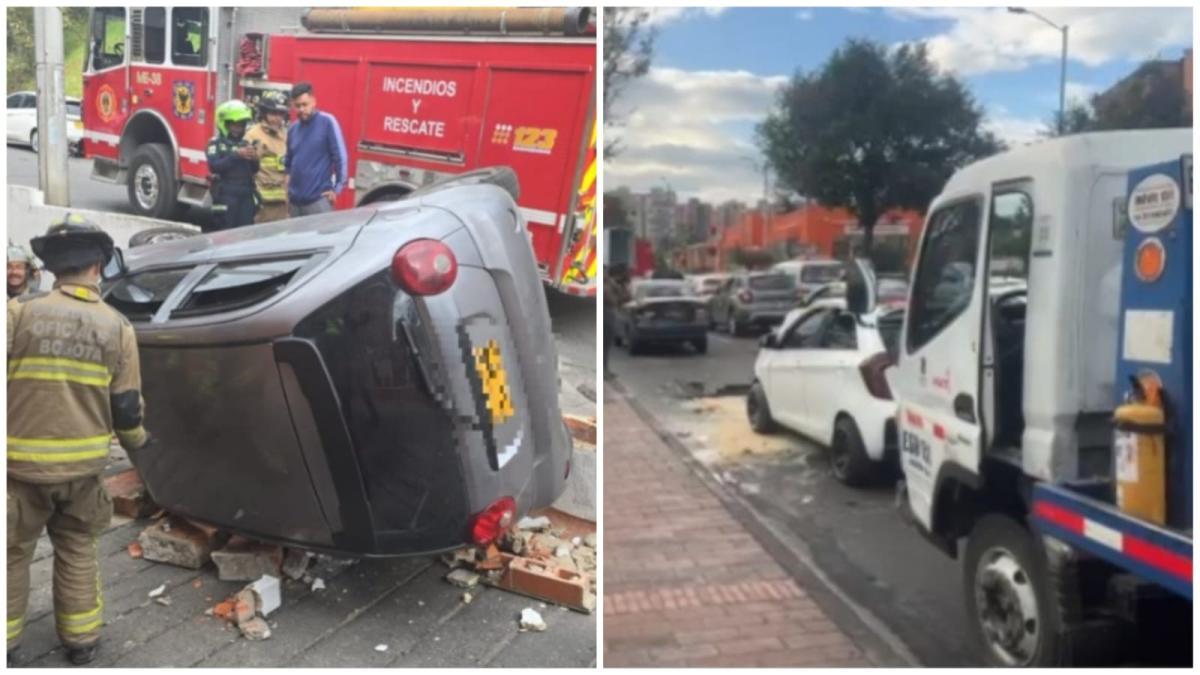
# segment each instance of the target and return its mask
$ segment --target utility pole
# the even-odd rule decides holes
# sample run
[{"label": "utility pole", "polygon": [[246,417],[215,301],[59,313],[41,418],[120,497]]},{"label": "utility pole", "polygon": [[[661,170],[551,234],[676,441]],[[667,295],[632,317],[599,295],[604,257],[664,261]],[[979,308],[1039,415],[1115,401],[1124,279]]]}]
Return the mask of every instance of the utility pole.
[{"label": "utility pole", "polygon": [[43,193],[46,205],[69,207],[68,175],[68,151],[66,135],[66,105],[65,96],[62,10],[56,6],[34,7],[35,51],[37,94],[37,113],[39,186]]},{"label": "utility pole", "polygon": [[1060,78],[1060,102],[1058,120],[1058,134],[1063,136],[1065,129],[1065,92],[1068,49],[1068,25],[1059,25],[1033,10],[1022,7],[1008,7],[1008,12],[1014,14],[1022,14],[1032,16],[1060,32],[1062,48],[1061,53]]}]

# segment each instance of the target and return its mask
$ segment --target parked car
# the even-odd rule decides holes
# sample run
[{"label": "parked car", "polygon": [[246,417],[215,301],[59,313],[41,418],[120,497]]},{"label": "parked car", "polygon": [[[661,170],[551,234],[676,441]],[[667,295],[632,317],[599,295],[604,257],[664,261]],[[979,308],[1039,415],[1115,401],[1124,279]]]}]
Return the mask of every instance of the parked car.
[{"label": "parked car", "polygon": [[846,284],[842,281],[835,281],[816,288],[806,295],[801,302],[801,306],[808,306],[820,301],[826,300],[841,299],[845,298],[846,292]]},{"label": "parked car", "polygon": [[844,263],[828,259],[803,259],[779,262],[772,266],[772,271],[782,272],[793,276],[802,301],[807,300],[809,295],[818,289],[832,282],[841,281],[844,277]]},{"label": "parked car", "polygon": [[652,343],[689,343],[699,354],[707,353],[707,339],[708,317],[705,302],[690,294],[687,282],[676,280],[646,280],[635,282],[631,289],[632,299],[618,310],[617,331],[617,340],[628,348],[630,355],[639,353],[645,345]]},{"label": "parked car", "polygon": [[[38,149],[37,108],[37,93],[32,91],[11,93],[6,99],[7,129],[7,142],[28,145],[36,153]],[[81,115],[81,104],[79,99],[67,97],[66,101],[67,111],[67,130],[68,150],[72,156],[82,156],[83,129]]]},{"label": "parked car", "polygon": [[730,276],[728,273],[708,273],[704,274],[691,275],[687,279],[691,294],[699,298],[706,303],[718,292],[721,286]]},{"label": "parked car", "polygon": [[858,486],[870,482],[896,461],[896,407],[883,372],[894,364],[902,326],[903,310],[885,307],[859,317],[848,312],[844,300],[823,300],[805,308],[792,311],[778,328],[764,336],[754,367],[754,380],[747,399],[747,412],[753,429],[763,434],[771,431],[779,424],[830,447],[834,476],[847,485]]},{"label": "parked car", "polygon": [[486,183],[505,173],[515,186],[515,175],[506,169],[476,172],[419,190],[403,200],[144,245],[115,256],[105,273],[104,298],[131,321],[139,337],[147,429],[158,441],[154,448],[131,457],[155,502],[169,511],[247,536],[305,548],[357,555],[415,554],[486,543],[522,514],[555,501],[565,487],[573,446],[559,410],[556,348],[536,261],[511,191]]},{"label": "parked car", "polygon": [[715,327],[722,327],[734,336],[741,335],[747,327],[754,326],[759,328],[778,324],[788,312],[799,303],[794,277],[785,273],[773,272],[752,272],[737,274],[729,278],[709,302],[711,324]]}]

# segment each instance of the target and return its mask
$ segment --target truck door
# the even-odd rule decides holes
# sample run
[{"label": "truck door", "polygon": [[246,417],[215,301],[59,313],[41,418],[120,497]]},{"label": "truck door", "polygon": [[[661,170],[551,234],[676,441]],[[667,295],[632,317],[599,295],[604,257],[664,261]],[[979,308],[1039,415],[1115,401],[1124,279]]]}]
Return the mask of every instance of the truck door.
[{"label": "truck door", "polygon": [[91,12],[85,71],[83,78],[83,100],[81,114],[85,130],[85,154],[90,157],[98,156],[114,160],[118,159],[118,145],[128,114],[128,72],[125,66],[127,33],[126,10],[121,7],[97,7]]},{"label": "truck door", "polygon": [[939,470],[957,470],[977,474],[981,453],[980,377],[985,279],[980,244],[986,242],[982,196],[973,195],[942,201],[927,219],[916,264],[899,363],[893,378],[899,397],[898,421],[903,469],[914,514],[927,528],[930,524],[932,500]]}]

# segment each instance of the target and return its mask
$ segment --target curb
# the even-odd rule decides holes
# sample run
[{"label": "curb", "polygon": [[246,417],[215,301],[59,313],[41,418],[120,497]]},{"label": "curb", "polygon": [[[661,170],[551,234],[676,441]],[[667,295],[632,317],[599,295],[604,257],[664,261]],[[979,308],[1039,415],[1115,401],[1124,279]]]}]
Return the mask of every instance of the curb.
[{"label": "curb", "polygon": [[818,568],[809,557],[794,549],[738,495],[728,489],[677,439],[660,425],[652,413],[615,380],[605,382],[606,389],[620,397],[638,416],[684,463],[752,535],[782,568],[808,591],[816,603],[829,617],[831,621],[862,649],[868,660],[880,667],[923,667],[921,663],[897,635],[867,609],[856,603]]}]

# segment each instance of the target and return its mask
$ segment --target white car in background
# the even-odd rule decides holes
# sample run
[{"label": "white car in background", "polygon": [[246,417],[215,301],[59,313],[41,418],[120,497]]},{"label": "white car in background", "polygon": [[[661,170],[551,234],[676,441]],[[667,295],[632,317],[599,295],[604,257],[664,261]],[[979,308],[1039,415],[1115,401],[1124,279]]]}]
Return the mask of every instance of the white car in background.
[{"label": "white car in background", "polygon": [[775,264],[771,267],[771,271],[787,273],[794,278],[801,303],[809,301],[809,296],[818,289],[831,283],[843,280],[845,267],[843,262],[827,259],[800,259],[784,261]]},{"label": "white car in background", "polygon": [[754,380],[747,399],[747,412],[754,431],[767,434],[780,425],[829,446],[834,477],[847,485],[858,486],[870,483],[896,461],[897,440],[895,419],[897,407],[883,374],[894,362],[903,321],[903,308],[895,305],[881,306],[862,316],[849,313],[844,299],[828,299],[791,311],[777,328],[763,337],[754,368]]},{"label": "white car in background", "polygon": [[[7,142],[29,146],[36,153],[38,149],[38,122],[37,93],[31,90],[9,94],[6,100],[6,124]],[[81,103],[79,99],[66,97],[67,114],[67,136],[69,153],[73,156],[82,156],[83,127],[81,117]]]},{"label": "white car in background", "polygon": [[692,294],[707,303],[713,297],[723,284],[731,275],[728,273],[705,273],[701,274],[689,275],[686,279]]}]

